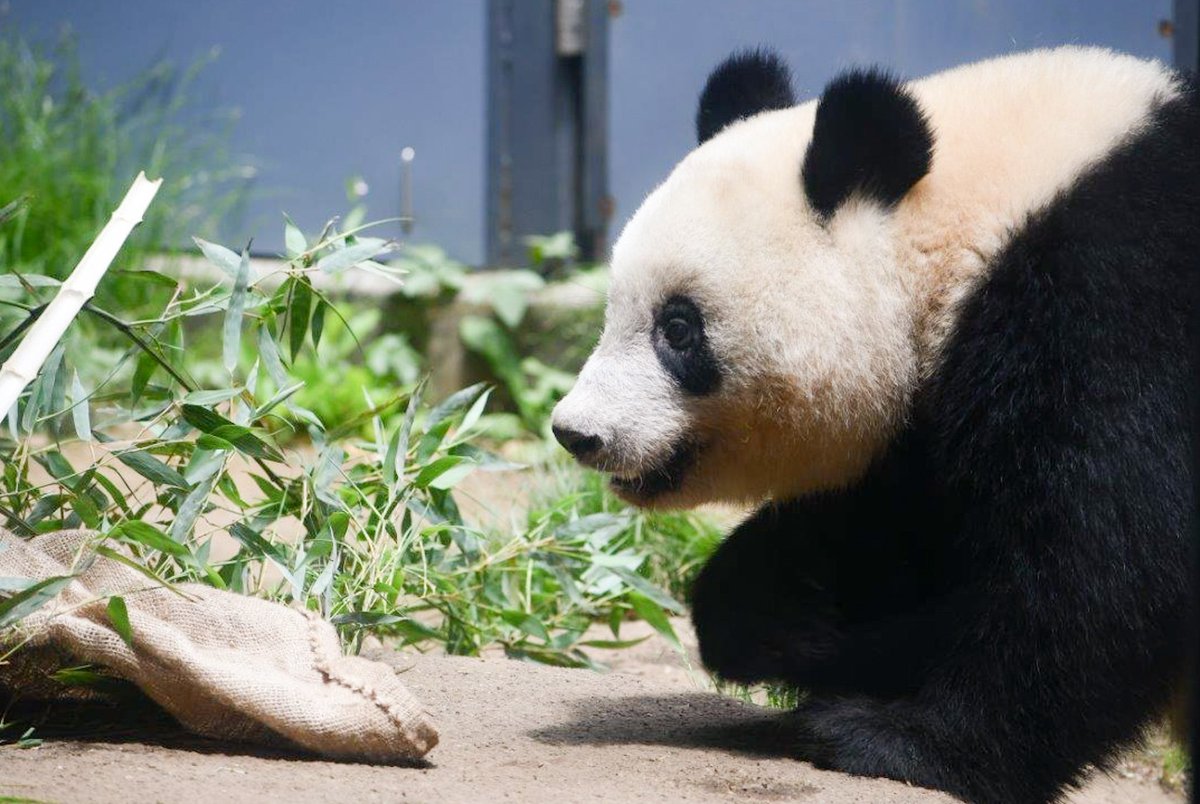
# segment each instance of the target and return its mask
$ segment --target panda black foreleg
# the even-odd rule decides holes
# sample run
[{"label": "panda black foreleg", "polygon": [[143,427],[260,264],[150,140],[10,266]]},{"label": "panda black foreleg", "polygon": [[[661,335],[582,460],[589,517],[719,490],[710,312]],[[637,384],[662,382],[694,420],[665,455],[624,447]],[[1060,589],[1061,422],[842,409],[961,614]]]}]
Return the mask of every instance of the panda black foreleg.
[{"label": "panda black foreleg", "polygon": [[913,548],[916,540],[898,524],[909,519],[896,501],[911,505],[912,495],[893,494],[894,485],[872,478],[856,488],[763,508],[732,533],[702,571],[694,589],[692,607],[703,663],[722,679],[742,683],[777,681],[807,690],[850,692],[885,696],[914,691],[944,630],[931,620],[927,575],[937,563]]},{"label": "panda black foreleg", "polygon": [[831,557],[781,533],[779,523],[781,512],[767,505],[732,533],[703,568],[695,584],[692,599],[692,614],[704,666],[726,681],[745,683],[807,676],[808,669],[836,652],[839,620],[832,587],[834,579]]},{"label": "panda black foreleg", "polygon": [[[915,693],[884,698],[866,691],[859,694],[816,693],[795,712],[795,755],[822,767],[857,775],[887,777],[947,791],[972,802],[1048,802],[1079,781],[1089,763],[1102,766],[1167,703],[1171,678],[1181,659],[1169,635],[1181,633],[1182,615],[1173,615],[1161,626],[1142,620],[1135,604],[1154,595],[1118,579],[1120,563],[1102,561],[1086,576],[1106,593],[1087,600],[1088,609],[1075,610],[1067,595],[1070,581],[1038,575],[1039,587],[1006,585],[999,575],[980,580],[994,597],[986,603],[980,590],[966,587],[946,597],[928,613],[952,638],[934,655]],[[1164,601],[1154,599],[1146,608],[1156,610]]]}]

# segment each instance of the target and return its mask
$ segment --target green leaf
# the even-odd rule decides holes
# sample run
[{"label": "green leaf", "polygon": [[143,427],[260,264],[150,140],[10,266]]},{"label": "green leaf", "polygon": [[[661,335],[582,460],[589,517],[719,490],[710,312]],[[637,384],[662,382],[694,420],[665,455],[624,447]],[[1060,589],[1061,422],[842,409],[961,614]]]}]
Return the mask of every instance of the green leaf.
[{"label": "green leaf", "polygon": [[236,451],[234,444],[216,435],[207,433],[203,433],[197,438],[196,445],[204,450],[219,451]]},{"label": "green leaf", "polygon": [[232,388],[189,392],[181,398],[181,402],[199,406],[211,406],[239,396],[243,389],[239,387]]},{"label": "green leaf", "polygon": [[477,467],[473,461],[467,461],[452,467],[441,473],[427,484],[429,488],[447,490],[452,488],[457,485],[460,481],[473,472]]},{"label": "green leaf", "polygon": [[401,476],[406,462],[412,430],[424,386],[421,384],[416,387],[409,399],[404,418],[400,429],[396,452],[395,472],[397,477]]},{"label": "green leaf", "polygon": [[133,635],[124,598],[120,596],[114,596],[109,599],[106,609],[110,622],[127,646],[133,648]]},{"label": "green leaf", "polygon": [[285,388],[289,383],[289,376],[283,366],[274,340],[267,325],[263,324],[258,329],[257,339],[259,355],[268,374],[277,388]]},{"label": "green leaf", "polygon": [[51,600],[73,580],[74,576],[53,576],[37,582],[0,602],[0,630],[18,622],[39,609]]},{"label": "green leaf", "polygon": [[0,288],[5,289],[22,290],[27,286],[34,288],[49,287],[58,287],[62,285],[62,281],[55,278],[37,274],[23,274],[19,276],[15,274],[0,275]]},{"label": "green leaf", "polygon": [[452,419],[446,418],[429,426],[418,443],[416,451],[416,459],[418,463],[426,461],[433,456],[442,443],[452,424]]},{"label": "green leaf", "polygon": [[194,236],[193,240],[210,263],[217,267],[230,277],[236,279],[239,271],[240,259],[236,253],[225,247]]},{"label": "green leaf", "polygon": [[82,491],[73,495],[72,500],[72,509],[80,518],[86,527],[94,529],[101,526],[101,515],[96,503],[86,491]]},{"label": "green leaf", "polygon": [[190,535],[196,520],[202,512],[209,498],[216,483],[217,475],[215,474],[197,484],[188,494],[180,505],[170,529],[170,537],[180,543],[184,543]]},{"label": "green leaf", "polygon": [[128,520],[117,525],[109,531],[109,536],[137,543],[157,551],[181,558],[190,558],[191,554],[185,544],[168,536],[156,527],[142,520]]},{"label": "green leaf", "polygon": [[550,642],[551,638],[543,623],[531,614],[516,610],[503,610],[500,617],[506,622],[527,634],[546,642]]},{"label": "green leaf", "polygon": [[609,571],[616,575],[628,585],[663,608],[678,614],[683,614],[685,610],[682,604],[633,571],[625,568],[615,566],[609,568]]},{"label": "green leaf", "polygon": [[240,353],[241,335],[249,277],[249,252],[243,249],[223,325],[222,355],[224,367],[232,375],[236,369]]},{"label": "green leaf", "polygon": [[294,361],[302,346],[308,329],[312,298],[312,289],[307,279],[303,277],[298,277],[292,280],[292,289],[288,314],[289,330],[289,346],[291,359]]},{"label": "green leaf", "polygon": [[256,559],[269,559],[286,570],[286,559],[276,546],[267,540],[259,533],[244,523],[238,522],[229,528],[228,532]]},{"label": "green leaf", "polygon": [[148,352],[140,351],[135,366],[133,377],[131,381],[131,391],[130,408],[135,408],[147,384],[160,365]]},{"label": "green leaf", "polygon": [[308,247],[305,237],[301,231],[288,216],[285,215],[285,246],[290,257],[295,257],[305,252]]},{"label": "green leaf", "polygon": [[317,268],[327,273],[335,274],[374,258],[390,249],[391,245],[389,241],[379,238],[358,238],[354,245],[339,249],[325,256],[317,262]]},{"label": "green leaf", "polygon": [[316,350],[320,342],[324,327],[325,313],[327,305],[323,299],[318,298],[311,318],[311,334],[313,349]]},{"label": "green leaf", "polygon": [[183,418],[199,431],[221,438],[232,443],[239,451],[252,457],[280,462],[284,459],[276,448],[263,441],[248,428],[238,425],[213,411],[196,405],[184,404],[181,408]]},{"label": "green leaf", "polygon": [[637,615],[646,622],[678,649],[682,650],[679,640],[665,612],[656,602],[645,596],[634,592],[629,595],[629,601]]},{"label": "green leaf", "polygon": [[256,420],[267,414],[278,405],[287,400],[306,385],[303,381],[298,381],[289,385],[281,386],[279,391],[266,402],[255,409],[252,418]]},{"label": "green leaf", "polygon": [[583,647],[590,647],[600,649],[624,649],[638,645],[648,639],[649,635],[638,638],[627,640],[588,640],[578,643]]},{"label": "green leaf", "polygon": [[363,627],[367,627],[396,624],[406,620],[403,616],[385,612],[369,611],[359,611],[337,615],[330,618],[330,622],[335,625],[355,625]]},{"label": "green leaf", "polygon": [[464,416],[459,425],[459,431],[460,437],[463,432],[467,431],[478,422],[485,409],[492,390],[491,388],[487,388],[475,401],[471,407]]},{"label": "green leaf", "polygon": [[[469,473],[475,466],[468,459],[457,456],[444,456],[434,461],[422,469],[413,480],[414,485],[420,488],[431,487],[436,480],[457,467],[464,466],[468,467],[467,471],[457,475],[457,480]],[[447,488],[443,485],[432,486],[438,488]]]},{"label": "green leaf", "polygon": [[511,329],[515,329],[520,323],[529,305],[529,296],[523,289],[509,285],[497,284],[492,290],[491,304],[498,318]]},{"label": "green leaf", "polygon": [[78,474],[59,450],[49,450],[36,459],[58,482],[70,488],[74,488],[78,479]]},{"label": "green leaf", "polygon": [[159,485],[164,485],[182,489],[190,488],[190,484],[178,471],[142,450],[137,448],[116,451],[116,457],[123,463],[145,478]]},{"label": "green leaf", "polygon": [[93,441],[91,429],[89,407],[89,394],[85,391],[76,371],[72,373],[71,397],[73,421],[77,436],[83,441],[88,442]]},{"label": "green leaf", "polygon": [[486,383],[481,382],[462,389],[452,394],[433,408],[426,420],[425,425],[427,431],[443,421],[458,411],[465,408],[476,400],[478,396],[486,390]]}]

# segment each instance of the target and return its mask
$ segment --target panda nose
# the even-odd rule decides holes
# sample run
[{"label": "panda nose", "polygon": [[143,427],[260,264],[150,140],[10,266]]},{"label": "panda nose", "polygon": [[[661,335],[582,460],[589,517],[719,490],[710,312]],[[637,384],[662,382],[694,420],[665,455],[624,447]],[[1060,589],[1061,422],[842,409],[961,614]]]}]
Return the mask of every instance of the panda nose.
[{"label": "panda nose", "polygon": [[576,458],[582,458],[597,451],[603,445],[600,436],[586,434],[575,430],[557,425],[552,425],[552,433],[561,445]]}]

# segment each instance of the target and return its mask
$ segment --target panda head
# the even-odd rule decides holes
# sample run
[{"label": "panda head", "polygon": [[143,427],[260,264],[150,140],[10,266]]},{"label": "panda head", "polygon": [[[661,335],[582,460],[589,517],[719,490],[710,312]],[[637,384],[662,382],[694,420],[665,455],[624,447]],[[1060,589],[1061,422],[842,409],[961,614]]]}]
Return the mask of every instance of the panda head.
[{"label": "panda head", "polygon": [[817,103],[794,106],[789,71],[777,56],[759,51],[734,55],[712,73],[701,95],[696,122],[699,144],[631,217],[613,250],[611,283],[603,335],[572,390],[555,408],[552,423],[557,438],[581,463],[611,474],[613,489],[628,502],[652,507],[683,507],[711,501],[753,502],[787,498],[848,483],[863,473],[905,417],[918,372],[914,332],[918,301],[892,221],[895,209],[930,168],[933,137],[918,104],[900,83],[878,71],[850,71],[830,83]]}]

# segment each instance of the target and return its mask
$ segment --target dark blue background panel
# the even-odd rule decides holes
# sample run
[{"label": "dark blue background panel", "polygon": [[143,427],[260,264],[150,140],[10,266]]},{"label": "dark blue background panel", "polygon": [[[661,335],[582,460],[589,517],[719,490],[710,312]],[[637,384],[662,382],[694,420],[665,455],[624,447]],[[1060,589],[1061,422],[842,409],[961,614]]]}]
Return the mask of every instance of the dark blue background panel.
[{"label": "dark blue background panel", "polygon": [[[76,31],[87,78],[101,86],[123,81],[164,55],[184,66],[219,46],[221,56],[204,70],[197,93],[208,102],[241,110],[231,145],[259,168],[247,217],[234,231],[240,236],[255,235],[257,249],[281,250],[280,213],[286,209],[306,230],[318,227],[328,215],[346,210],[345,180],[360,174],[371,188],[366,198],[373,218],[399,215],[399,151],[408,144],[415,148],[413,240],[440,242],[459,258],[476,264],[484,257],[486,153],[486,3],[475,0],[360,0],[342,4],[313,0],[11,0],[5,27],[17,23],[25,33],[48,39],[67,23]],[[735,47],[775,45],[791,63],[801,97],[813,97],[836,71],[851,64],[880,63],[913,77],[991,55],[1067,43],[1101,45],[1170,62],[1173,43],[1158,33],[1158,21],[1172,17],[1172,0],[755,0],[626,0],[609,29],[609,140],[610,189],[616,204],[610,241],[644,196],[693,145],[694,102],[709,70]]]}]

